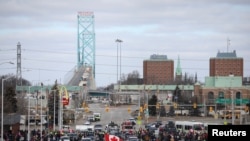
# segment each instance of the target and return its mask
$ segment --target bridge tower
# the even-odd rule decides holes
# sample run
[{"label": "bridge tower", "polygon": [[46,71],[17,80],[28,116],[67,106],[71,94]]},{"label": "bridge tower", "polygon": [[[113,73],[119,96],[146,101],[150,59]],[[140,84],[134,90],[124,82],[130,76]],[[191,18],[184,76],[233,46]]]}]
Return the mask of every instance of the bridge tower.
[{"label": "bridge tower", "polygon": [[86,65],[92,67],[92,72],[94,79],[95,77],[95,40],[94,21],[94,13],[92,12],[78,12],[77,19],[78,17],[78,27],[77,46],[77,67],[79,68],[82,66]]}]

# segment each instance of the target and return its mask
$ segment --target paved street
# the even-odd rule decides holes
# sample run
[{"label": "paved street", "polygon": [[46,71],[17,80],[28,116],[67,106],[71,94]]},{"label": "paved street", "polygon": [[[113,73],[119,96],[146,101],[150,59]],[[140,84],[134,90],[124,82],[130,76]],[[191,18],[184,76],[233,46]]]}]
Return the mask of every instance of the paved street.
[{"label": "paved street", "polygon": [[[104,125],[105,125],[111,121],[116,121],[114,122],[120,123],[126,119],[133,117],[127,112],[127,108],[129,107],[134,110],[138,108],[138,106],[134,105],[130,106],[126,105],[115,107],[110,107],[110,111],[106,113],[103,107],[105,105],[97,103],[95,104],[90,105],[90,110],[94,112],[100,112],[102,115],[101,121],[97,123],[100,123]],[[164,123],[165,123],[170,120],[172,121],[181,120],[186,120],[191,121],[191,120],[203,122],[216,123],[222,123],[225,121],[221,119],[216,119],[213,117],[203,117],[187,116],[183,116],[165,117],[158,117],[160,118],[150,116],[148,119],[142,119],[139,126],[143,126],[143,128],[145,124],[158,120],[160,120]],[[85,119],[79,119],[81,120],[77,120],[77,124],[82,124],[87,120]],[[227,122],[231,122],[231,120],[227,120]]]},{"label": "paved street", "polygon": [[[112,121],[116,122],[116,123],[120,124],[125,120],[132,117],[128,112],[127,109],[129,107],[133,110],[132,111],[138,108],[138,106],[134,105],[128,106],[128,105],[119,106],[115,107],[115,106],[110,107],[109,113],[104,110],[105,105],[101,103],[94,103],[89,105],[90,111],[89,113],[84,113],[80,114],[80,118],[76,119],[76,124],[70,124],[69,126],[73,129],[75,129],[75,125],[81,125],[87,121],[87,118],[86,118],[88,114],[92,114],[94,112],[100,112],[101,114],[101,121],[92,123],[94,124],[99,123],[103,125],[104,126]],[[145,124],[153,122],[157,120],[159,120],[163,122],[163,124],[167,123],[169,121],[175,121],[179,120],[184,121],[182,120],[193,121],[198,121],[206,123],[206,122],[211,123],[219,123],[223,124],[224,122],[224,120],[220,119],[216,119],[213,117],[204,117],[184,116],[164,117],[153,117],[151,116],[147,119],[142,119],[141,122],[137,122],[137,128],[142,127],[144,127]],[[30,128],[31,130],[36,129],[41,129],[41,126],[39,125],[31,125]],[[21,128],[22,130],[28,129],[28,126],[22,125]],[[230,123],[232,119],[228,119],[227,122]],[[238,121],[238,119],[236,119],[235,122],[236,124]],[[58,125],[57,127],[54,129],[58,129]]]},{"label": "paved street", "polygon": [[[130,106],[110,106],[109,108],[109,112],[106,112],[105,109],[105,104],[99,103],[94,103],[89,105],[89,108],[91,112],[96,112],[101,113],[101,121],[97,123],[100,123],[104,125],[105,125],[111,122],[112,121],[116,121],[114,122],[121,123],[126,119],[130,118],[132,116],[127,112],[127,108]],[[77,120],[77,124],[81,124],[85,122],[87,120],[85,119],[80,119],[82,120]],[[134,104],[133,106],[132,104],[131,109],[135,108]]]}]

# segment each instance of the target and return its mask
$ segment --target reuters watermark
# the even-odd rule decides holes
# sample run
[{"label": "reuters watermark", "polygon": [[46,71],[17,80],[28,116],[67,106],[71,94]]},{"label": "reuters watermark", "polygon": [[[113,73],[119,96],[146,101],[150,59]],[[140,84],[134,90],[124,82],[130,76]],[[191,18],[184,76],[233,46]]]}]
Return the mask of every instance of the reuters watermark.
[{"label": "reuters watermark", "polygon": [[208,125],[208,141],[212,141],[212,140],[228,138],[233,139],[243,139],[248,140],[250,137],[250,125]]}]

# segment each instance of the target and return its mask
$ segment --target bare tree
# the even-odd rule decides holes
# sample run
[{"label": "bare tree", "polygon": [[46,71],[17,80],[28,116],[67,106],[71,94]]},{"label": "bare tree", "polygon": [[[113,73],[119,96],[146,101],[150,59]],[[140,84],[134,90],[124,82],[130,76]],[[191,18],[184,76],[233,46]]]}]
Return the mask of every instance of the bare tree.
[{"label": "bare tree", "polygon": [[122,83],[120,84],[130,85],[134,85],[139,84],[140,76],[139,72],[136,70],[133,71],[127,75],[127,78],[125,74],[122,75],[122,81],[121,79]]}]

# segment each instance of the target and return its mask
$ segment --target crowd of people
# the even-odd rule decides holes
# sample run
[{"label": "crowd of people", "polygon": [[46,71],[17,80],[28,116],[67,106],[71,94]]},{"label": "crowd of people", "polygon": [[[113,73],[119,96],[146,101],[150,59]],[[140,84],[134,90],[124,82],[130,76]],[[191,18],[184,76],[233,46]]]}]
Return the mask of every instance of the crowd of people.
[{"label": "crowd of people", "polygon": [[[208,136],[206,131],[201,132],[197,132],[191,129],[188,133],[181,132],[177,130],[170,130],[167,128],[160,128],[158,134],[155,134],[155,131],[147,128],[139,128],[138,130],[134,129],[129,132],[123,132],[121,131],[116,133],[115,135],[122,139],[124,141],[130,136],[135,136],[141,141],[177,141],[181,140],[188,141],[207,141],[207,136]],[[79,141],[84,137],[89,136],[87,135],[91,132],[89,131],[84,131],[86,132],[79,131],[75,131],[71,130],[66,132],[58,131],[53,131],[49,132],[44,130],[42,132],[38,129],[39,130],[31,130],[30,135],[30,141],[41,141],[41,137],[43,141],[59,141],[60,138],[70,132],[73,132],[77,134],[77,138],[72,139],[71,141]],[[26,130],[21,130],[17,133],[15,134],[14,135],[10,129],[9,131],[4,133],[4,140],[7,141],[28,141],[28,131]],[[104,130],[102,131],[91,131],[93,134],[94,139],[92,140],[99,141],[105,141],[104,137],[106,133],[107,134],[111,134],[111,133]]]}]

